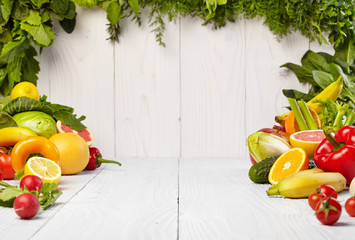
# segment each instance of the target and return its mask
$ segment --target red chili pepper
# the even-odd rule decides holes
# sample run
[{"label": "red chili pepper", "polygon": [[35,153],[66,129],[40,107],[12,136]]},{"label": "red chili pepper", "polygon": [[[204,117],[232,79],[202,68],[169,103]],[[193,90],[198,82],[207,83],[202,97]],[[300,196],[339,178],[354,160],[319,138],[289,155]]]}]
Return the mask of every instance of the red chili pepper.
[{"label": "red chili pepper", "polygon": [[314,161],[317,166],[325,171],[332,172],[338,172],[342,174],[346,179],[348,185],[355,176],[355,126],[346,126],[341,128],[335,133],[334,137],[329,133],[325,132],[326,138],[321,141],[314,154]]},{"label": "red chili pepper", "polygon": [[118,165],[121,166],[121,163],[120,163],[116,161],[111,160],[107,160],[103,159],[101,154],[99,150],[98,149],[94,147],[90,147],[89,149],[90,155],[89,161],[87,166],[86,167],[87,170],[93,170],[101,166],[101,163],[113,163]]},{"label": "red chili pepper", "polygon": [[14,174],[15,172],[13,168],[12,169],[11,156],[11,148],[10,150],[4,147],[0,147],[0,164],[2,168],[2,179],[9,180],[14,179]]}]

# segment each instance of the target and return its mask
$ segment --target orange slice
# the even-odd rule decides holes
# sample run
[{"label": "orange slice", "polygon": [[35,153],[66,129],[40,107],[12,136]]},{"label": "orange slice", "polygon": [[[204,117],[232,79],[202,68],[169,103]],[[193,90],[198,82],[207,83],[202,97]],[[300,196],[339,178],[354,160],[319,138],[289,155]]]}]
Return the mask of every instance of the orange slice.
[{"label": "orange slice", "polygon": [[308,157],[305,151],[301,148],[291,148],[291,149],[282,154],[275,162],[271,168],[268,177],[269,182],[274,185],[275,185],[284,178],[293,173],[308,169],[309,167],[309,162]]},{"label": "orange slice", "polygon": [[[294,115],[293,111],[290,111],[285,121],[285,127],[286,133],[288,133],[290,135],[296,132],[300,131],[298,124],[294,116]],[[310,111],[312,116],[315,121],[317,126],[320,128],[321,126],[321,120],[319,116],[315,110],[311,108],[309,108]]]},{"label": "orange slice", "polygon": [[316,149],[320,143],[325,137],[323,130],[308,130],[306,131],[301,131],[294,133],[290,136],[290,143],[292,147],[297,147],[301,148],[305,150],[309,158],[312,158]]}]

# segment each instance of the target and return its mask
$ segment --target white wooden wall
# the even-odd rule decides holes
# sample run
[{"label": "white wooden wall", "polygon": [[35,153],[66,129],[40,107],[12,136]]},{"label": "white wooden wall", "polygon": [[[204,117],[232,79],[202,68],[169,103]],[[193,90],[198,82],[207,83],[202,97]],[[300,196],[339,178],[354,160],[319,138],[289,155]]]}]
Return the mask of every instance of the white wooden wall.
[{"label": "white wooden wall", "polygon": [[100,9],[91,9],[79,8],[76,28],[72,34],[65,33],[58,24],[55,28],[56,39],[51,47],[44,49],[39,59],[41,70],[38,83],[40,92],[47,95],[50,101],[73,106],[78,115],[86,115],[85,123],[95,134],[95,146],[101,149],[104,157],[217,157],[238,158],[247,157],[246,137],[261,128],[274,126],[274,116],[283,113],[288,100],[282,94],[283,88],[296,88],[305,92],[308,86],[301,86],[292,72],[278,67],[286,62],[299,63],[302,56],[309,47],[319,50],[332,50],[329,46],[324,47],[309,43],[307,39],[296,33],[288,36],[279,42],[261,21],[253,20],[241,20],[214,32],[209,26],[203,26],[199,19],[183,18],[175,23],[168,23],[164,39],[166,47],[159,47],[145,17],[141,28],[128,20],[122,22],[122,32],[119,43],[107,42],[108,35],[106,31],[106,14]]}]

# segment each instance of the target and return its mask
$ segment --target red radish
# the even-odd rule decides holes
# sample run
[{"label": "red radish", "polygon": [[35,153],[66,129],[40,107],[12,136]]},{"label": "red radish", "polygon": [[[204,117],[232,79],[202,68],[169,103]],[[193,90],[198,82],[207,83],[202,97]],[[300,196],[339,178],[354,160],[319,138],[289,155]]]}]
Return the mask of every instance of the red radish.
[{"label": "red radish", "polygon": [[33,175],[28,175],[24,177],[23,177],[20,182],[20,188],[23,189],[26,187],[29,191],[38,191],[39,194],[43,185],[43,183],[42,179],[37,176]]},{"label": "red radish", "polygon": [[39,200],[34,194],[30,193],[23,193],[16,198],[13,205],[15,212],[18,216],[24,219],[30,219],[34,217],[38,212],[40,208],[40,204]]}]

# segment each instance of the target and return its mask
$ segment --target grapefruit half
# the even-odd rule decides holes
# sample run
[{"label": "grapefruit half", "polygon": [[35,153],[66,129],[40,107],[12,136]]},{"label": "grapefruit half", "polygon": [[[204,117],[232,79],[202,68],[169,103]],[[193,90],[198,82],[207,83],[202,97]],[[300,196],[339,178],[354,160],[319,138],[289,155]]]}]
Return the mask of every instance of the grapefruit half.
[{"label": "grapefruit half", "polygon": [[325,137],[323,130],[307,130],[305,131],[301,131],[294,133],[290,136],[290,143],[292,147],[297,147],[301,148],[305,150],[309,158],[312,158],[316,149],[320,143]]},{"label": "grapefruit half", "polygon": [[88,146],[90,146],[93,144],[94,140],[94,136],[91,131],[87,128],[84,129],[80,131],[73,130],[70,126],[63,124],[59,119],[56,124],[57,130],[60,133],[67,133],[69,132],[74,133],[78,135],[82,138],[84,139]]}]

